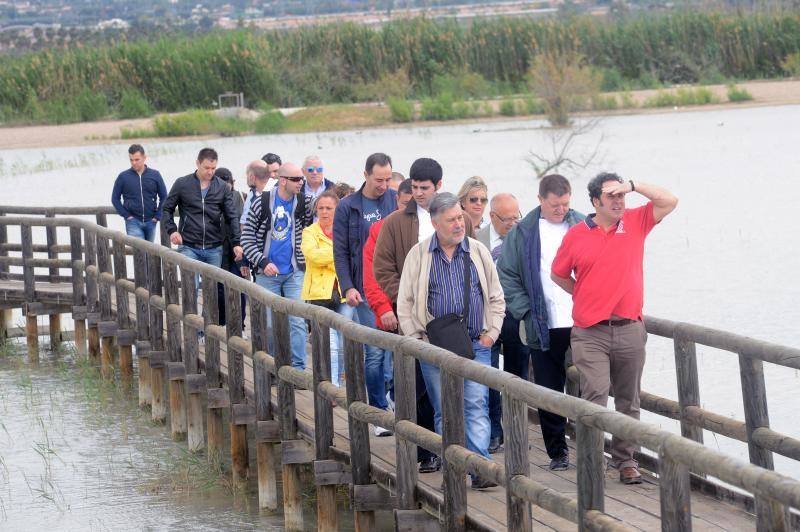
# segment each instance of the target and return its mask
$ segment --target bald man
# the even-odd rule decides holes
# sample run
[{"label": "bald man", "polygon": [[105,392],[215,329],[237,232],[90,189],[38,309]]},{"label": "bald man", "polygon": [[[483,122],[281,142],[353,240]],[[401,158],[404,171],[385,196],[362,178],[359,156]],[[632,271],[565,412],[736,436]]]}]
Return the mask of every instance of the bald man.
[{"label": "bald man", "polygon": [[[299,166],[286,162],[278,169],[278,184],[270,190],[265,190],[252,201],[243,232],[242,243],[246,255],[256,274],[256,282],[265,289],[283,297],[300,300],[305,268],[305,261],[301,249],[302,230],[311,224],[312,216],[310,212],[308,197],[300,192],[305,178]],[[305,369],[306,353],[306,329],[304,320],[299,317],[289,317],[292,366],[301,369]],[[267,310],[268,324],[271,328],[271,312]],[[270,350],[274,348],[270,337]]]},{"label": "bald man", "polygon": [[[519,220],[519,202],[513,195],[508,193],[498,193],[490,199],[490,222],[477,233],[477,239],[489,249],[496,264],[506,237]],[[519,322],[506,310],[500,336],[492,347],[491,356],[492,367],[498,368],[500,353],[504,355],[504,370],[527,380],[527,371],[529,348],[521,341],[519,333]],[[502,415],[502,403],[499,391],[490,389],[489,402],[489,411],[491,426],[491,434],[489,452],[493,454],[501,451],[503,442]]]}]

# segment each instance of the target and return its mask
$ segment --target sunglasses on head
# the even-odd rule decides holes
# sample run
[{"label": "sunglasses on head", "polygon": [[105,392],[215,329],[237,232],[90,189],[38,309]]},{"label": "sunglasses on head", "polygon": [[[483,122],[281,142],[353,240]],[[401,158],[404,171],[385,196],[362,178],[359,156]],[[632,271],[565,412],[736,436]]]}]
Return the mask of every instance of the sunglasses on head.
[{"label": "sunglasses on head", "polygon": [[470,203],[475,204],[479,203],[484,204],[484,205],[488,203],[488,198],[484,197],[470,197],[468,199]]},{"label": "sunglasses on head", "polygon": [[315,173],[313,172],[319,173],[323,173],[323,167],[321,166],[316,167],[312,166],[310,166],[306,168],[306,169],[308,173]]},{"label": "sunglasses on head", "polygon": [[282,176],[286,179],[293,182],[299,182],[304,180],[304,177],[302,176]]}]

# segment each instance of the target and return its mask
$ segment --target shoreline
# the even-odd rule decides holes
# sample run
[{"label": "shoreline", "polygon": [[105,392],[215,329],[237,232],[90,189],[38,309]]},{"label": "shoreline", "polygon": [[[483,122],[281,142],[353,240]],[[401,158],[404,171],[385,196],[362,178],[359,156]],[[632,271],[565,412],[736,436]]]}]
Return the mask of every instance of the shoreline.
[{"label": "shoreline", "polygon": [[[139,143],[174,142],[223,138],[217,135],[169,137],[145,137],[133,139],[121,139],[122,128],[139,129],[151,127],[153,117],[139,119],[109,120],[61,125],[43,125],[0,127],[0,150],[28,149],[96,145],[135,142]],[[732,108],[747,108],[769,106],[794,105],[800,104],[800,80],[791,79],[787,80],[761,80],[736,83],[739,88],[745,89],[752,94],[753,100],[741,102],[726,102],[726,85],[709,85],[705,86],[721,99],[719,103],[671,108],[667,107],[642,108],[638,107],[605,111],[590,111],[574,113],[574,116],[607,116],[660,114],[680,112],[709,111]],[[540,119],[545,120],[544,115],[530,115],[475,117],[444,121],[415,121],[403,123],[384,123],[360,126],[346,123],[341,127],[328,128],[324,131],[336,131],[397,128],[430,127],[468,123],[490,123]],[[679,87],[671,87],[667,89],[650,89],[629,92],[638,104],[662,91],[674,91]],[[343,108],[374,107],[375,103],[357,104],[337,104]],[[486,99],[493,105],[499,105],[500,99]],[[287,131],[274,135],[303,133],[300,131]],[[621,93],[602,93],[617,96]]]}]

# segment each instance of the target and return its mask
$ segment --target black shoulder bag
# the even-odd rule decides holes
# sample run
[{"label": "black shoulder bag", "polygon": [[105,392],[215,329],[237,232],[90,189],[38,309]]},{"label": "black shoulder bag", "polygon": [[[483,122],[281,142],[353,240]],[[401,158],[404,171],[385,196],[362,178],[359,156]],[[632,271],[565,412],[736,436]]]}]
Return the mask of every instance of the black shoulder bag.
[{"label": "black shoulder bag", "polygon": [[469,252],[464,252],[464,299],[462,314],[450,313],[432,320],[426,326],[426,333],[428,337],[429,343],[450,351],[460,356],[473,360],[475,356],[467,325],[471,287],[471,260]]}]

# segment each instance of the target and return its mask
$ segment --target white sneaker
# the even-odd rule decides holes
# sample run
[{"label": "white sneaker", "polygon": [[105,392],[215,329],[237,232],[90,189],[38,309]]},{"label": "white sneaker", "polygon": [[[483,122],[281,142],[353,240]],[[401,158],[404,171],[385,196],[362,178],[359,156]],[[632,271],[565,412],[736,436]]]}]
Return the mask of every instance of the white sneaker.
[{"label": "white sneaker", "polygon": [[392,434],[394,433],[389,430],[379,426],[375,426],[374,429],[374,433],[376,437],[386,437],[394,435]]}]

